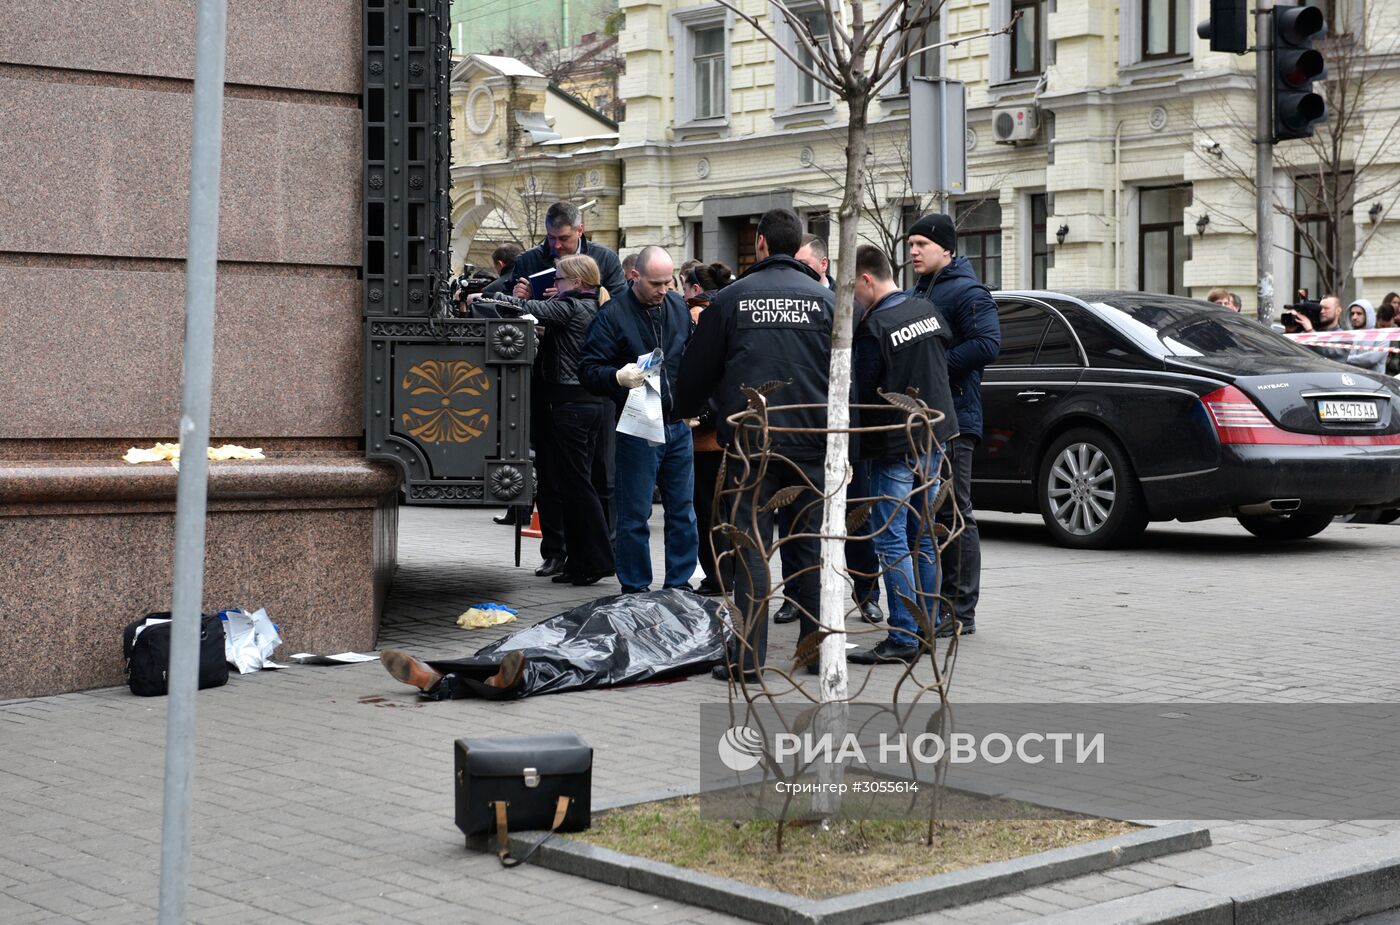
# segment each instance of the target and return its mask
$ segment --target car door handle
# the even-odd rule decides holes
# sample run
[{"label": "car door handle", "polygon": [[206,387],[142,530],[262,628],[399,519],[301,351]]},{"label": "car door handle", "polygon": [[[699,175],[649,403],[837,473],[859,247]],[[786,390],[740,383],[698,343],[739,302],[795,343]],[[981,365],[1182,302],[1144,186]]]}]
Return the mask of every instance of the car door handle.
[{"label": "car door handle", "polygon": [[1028,390],[1017,393],[1017,397],[1022,400],[1031,403],[1039,401],[1042,398],[1047,396],[1047,392],[1035,390]]}]

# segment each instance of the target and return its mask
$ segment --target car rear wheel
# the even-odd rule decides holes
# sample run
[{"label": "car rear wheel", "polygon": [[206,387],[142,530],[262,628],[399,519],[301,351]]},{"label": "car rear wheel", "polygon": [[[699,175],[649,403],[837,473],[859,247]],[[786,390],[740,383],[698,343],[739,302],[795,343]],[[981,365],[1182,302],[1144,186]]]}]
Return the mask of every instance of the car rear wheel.
[{"label": "car rear wheel", "polygon": [[1141,535],[1148,521],[1145,502],[1127,454],[1111,436],[1097,429],[1077,428],[1062,435],[1052,443],[1042,462],[1037,488],[1037,493],[1043,519],[1057,543],[1076,548],[1110,548],[1129,544]]},{"label": "car rear wheel", "polygon": [[1332,523],[1334,516],[1327,514],[1287,513],[1259,515],[1239,515],[1238,520],[1243,527],[1255,536],[1268,541],[1288,541],[1306,539],[1319,533]]}]

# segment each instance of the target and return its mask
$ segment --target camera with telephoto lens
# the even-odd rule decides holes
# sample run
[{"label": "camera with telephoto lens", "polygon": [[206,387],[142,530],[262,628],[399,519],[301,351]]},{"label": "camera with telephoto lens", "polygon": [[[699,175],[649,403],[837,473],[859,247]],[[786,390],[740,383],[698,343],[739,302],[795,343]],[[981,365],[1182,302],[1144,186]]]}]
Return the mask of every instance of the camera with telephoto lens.
[{"label": "camera with telephoto lens", "polygon": [[1320,325],[1320,318],[1321,306],[1320,302],[1311,300],[1307,289],[1299,289],[1298,294],[1298,302],[1285,306],[1285,311],[1281,313],[1280,320],[1285,325],[1298,325],[1297,315],[1302,315],[1308,318],[1315,331]]}]

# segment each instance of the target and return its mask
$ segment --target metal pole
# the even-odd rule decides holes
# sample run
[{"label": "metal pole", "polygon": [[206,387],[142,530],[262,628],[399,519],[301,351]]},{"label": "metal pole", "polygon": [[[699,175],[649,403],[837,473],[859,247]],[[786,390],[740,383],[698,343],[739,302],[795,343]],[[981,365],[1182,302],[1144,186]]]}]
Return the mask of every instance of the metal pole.
[{"label": "metal pole", "polygon": [[1274,171],[1273,166],[1273,61],[1272,4],[1269,0],[1258,0],[1256,10],[1256,223],[1258,320],[1269,325],[1274,317],[1273,224]]},{"label": "metal pole", "polygon": [[198,0],[187,253],[182,405],[179,429],[181,452],[176,508],[171,651],[163,813],[159,915],[160,925],[180,925],[185,921],[190,829],[198,660],[204,560],[210,406],[222,131],[221,127],[225,52],[226,0]]}]

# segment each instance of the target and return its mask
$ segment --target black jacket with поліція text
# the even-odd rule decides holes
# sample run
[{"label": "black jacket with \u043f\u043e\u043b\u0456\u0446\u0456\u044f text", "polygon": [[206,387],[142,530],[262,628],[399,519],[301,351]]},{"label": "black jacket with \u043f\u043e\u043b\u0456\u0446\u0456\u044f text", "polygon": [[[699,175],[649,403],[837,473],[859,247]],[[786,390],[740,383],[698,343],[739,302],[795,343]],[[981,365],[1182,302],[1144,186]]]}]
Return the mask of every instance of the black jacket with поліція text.
[{"label": "black jacket with \u043f\u043e\u043b\u0456\u0446\u0456\u044f text", "polygon": [[[950,326],[931,302],[895,291],[882,298],[860,319],[854,344],[853,377],[857,400],[861,405],[888,405],[878,392],[905,394],[913,387],[927,407],[943,415],[933,426],[934,435],[942,445],[959,431],[946,364],[946,349],[951,340]],[[886,460],[908,456],[915,448],[922,449],[924,438],[917,430],[911,435],[902,430],[863,432],[856,443],[857,459]],[[859,427],[906,424],[908,414],[890,405],[889,410],[860,410]]]},{"label": "black jacket with \u043f\u043e\u043b\u0456\u0446\u0456\u044f text", "polygon": [[[719,291],[702,314],[682,363],[676,390],[676,413],[687,417],[696,416],[712,396],[718,405],[717,430],[720,443],[728,446],[734,434],[726,419],[748,404],[741,387],[757,387],[773,379],[790,383],[769,396],[770,406],[812,404],[820,407],[773,417],[773,426],[807,428],[817,431],[825,428],[834,298],[810,269],[792,257],[777,254],[755,264],[736,281]],[[773,448],[793,458],[817,459],[825,455],[825,433],[772,433]]]}]

